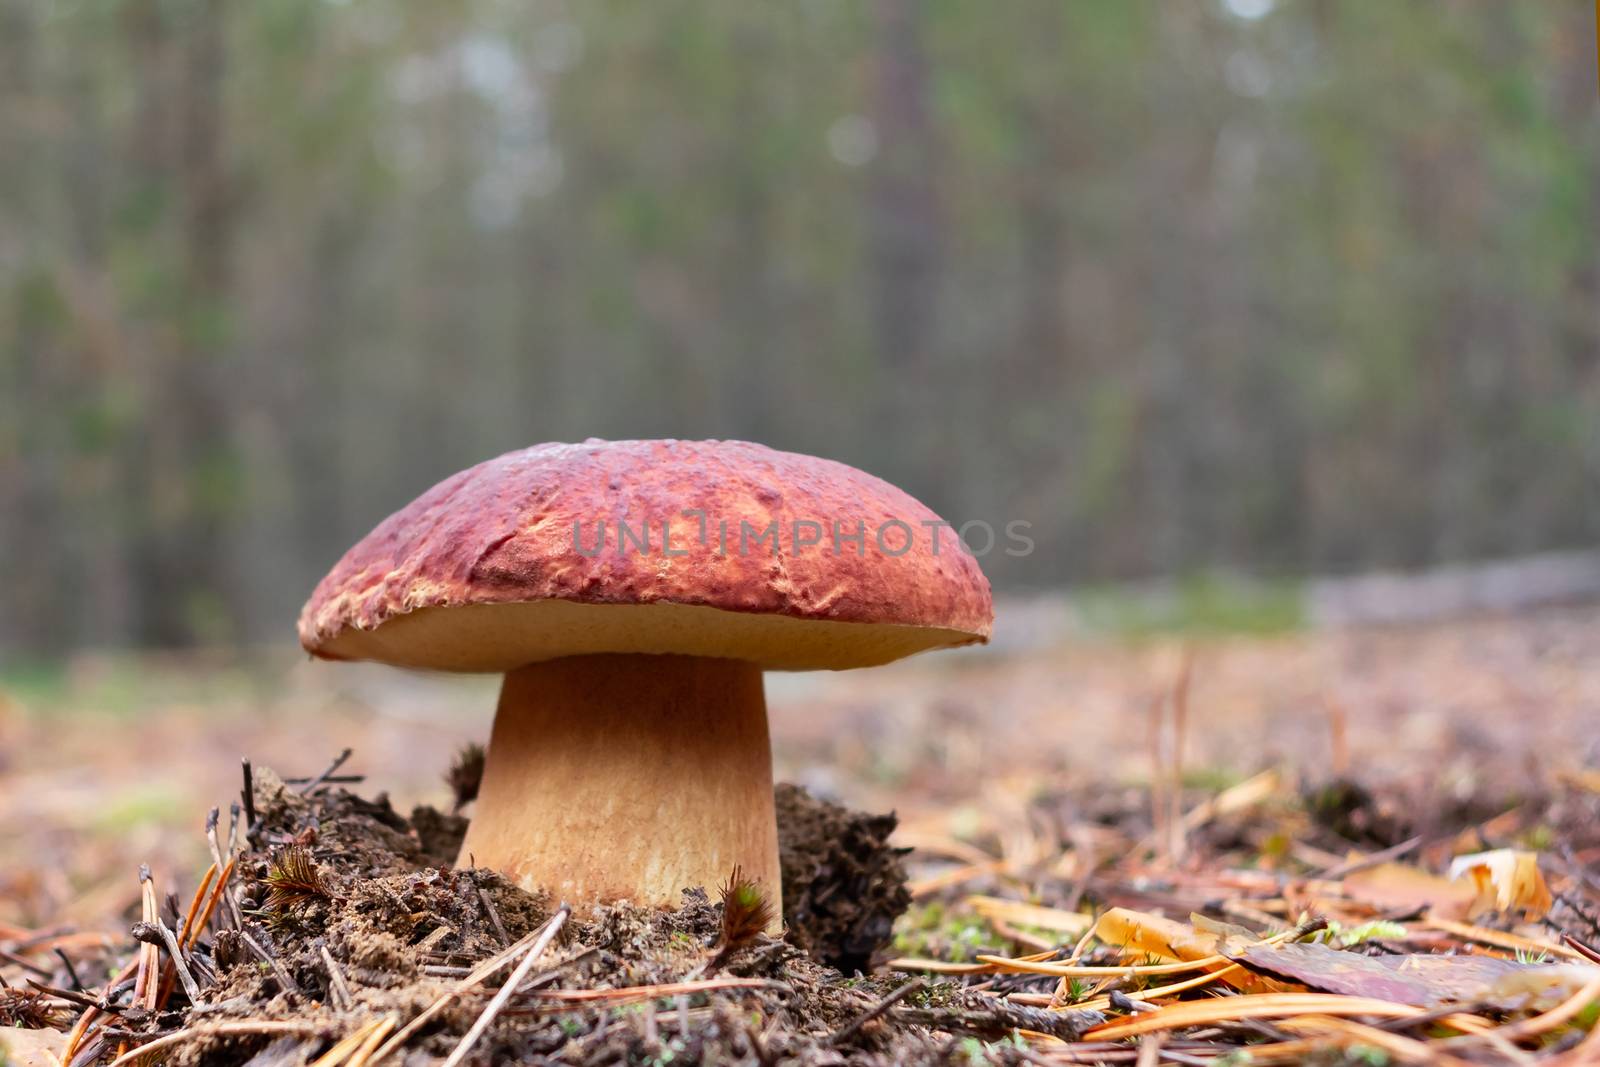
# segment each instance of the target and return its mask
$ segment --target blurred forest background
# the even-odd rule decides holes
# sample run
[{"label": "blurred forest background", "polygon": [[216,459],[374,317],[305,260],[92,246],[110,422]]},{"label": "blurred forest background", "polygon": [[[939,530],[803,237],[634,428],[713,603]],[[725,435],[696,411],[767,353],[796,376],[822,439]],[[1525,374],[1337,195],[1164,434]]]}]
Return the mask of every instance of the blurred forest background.
[{"label": "blurred forest background", "polygon": [[1038,552],[984,561],[999,587],[1049,587],[1232,567],[1277,577],[1429,564],[1595,544],[1600,533],[1600,154],[1593,7],[1587,0],[1536,3],[1255,0],[1114,3],[796,0],[792,3],[290,0],[0,0],[0,655],[34,656],[76,647],[288,639],[300,600],[355,537],[440,477],[499,452],[544,440],[649,436],[740,437],[846,460],[903,485],[950,519],[1030,520]]}]

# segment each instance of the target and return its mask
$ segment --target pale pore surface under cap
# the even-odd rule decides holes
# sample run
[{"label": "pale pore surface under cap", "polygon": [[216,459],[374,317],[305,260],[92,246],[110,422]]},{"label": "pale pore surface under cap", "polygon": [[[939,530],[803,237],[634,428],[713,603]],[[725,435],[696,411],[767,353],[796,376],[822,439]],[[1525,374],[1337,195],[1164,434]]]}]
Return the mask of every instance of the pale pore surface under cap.
[{"label": "pale pore surface under cap", "polygon": [[532,663],[569,656],[602,653],[674,654],[745,660],[773,670],[847,669],[880,665],[929,649],[972,644],[980,638],[959,630],[898,624],[856,623],[798,619],[779,615],[733,612],[711,607],[661,602],[638,605],[577,603],[559,600],[425,608],[395,617],[373,630],[348,629],[324,643],[318,652],[330,658],[379,661],[397,666],[448,671],[502,673]]}]

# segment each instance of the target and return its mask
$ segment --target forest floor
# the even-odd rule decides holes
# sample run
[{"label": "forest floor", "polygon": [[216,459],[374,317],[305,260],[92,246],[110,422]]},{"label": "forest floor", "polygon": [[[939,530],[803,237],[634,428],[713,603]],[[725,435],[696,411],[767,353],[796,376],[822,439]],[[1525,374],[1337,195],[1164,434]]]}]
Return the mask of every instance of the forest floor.
[{"label": "forest floor", "polygon": [[[790,942],[729,933],[719,886],[664,915],[624,910],[573,918],[483,872],[443,872],[461,828],[445,778],[454,751],[488,734],[495,680],[441,678],[264,653],[251,659],[81,657],[62,671],[0,679],[0,1022],[14,1060],[47,1063],[68,1047],[76,1062],[272,1063],[475,1062],[1011,1062],[1015,1063],[1600,1062],[1600,700],[1600,609],[1574,608],[1439,624],[1270,635],[1054,640],[1034,647],[929,656],[875,671],[769,677],[777,776],[861,811],[898,813],[890,850],[879,839],[887,825],[790,796],[783,815]],[[229,805],[240,798],[242,756],[253,760],[257,832],[240,845],[222,894],[214,870],[229,870]],[[860,976],[861,951],[842,952],[825,901],[847,898],[881,943]],[[276,774],[315,779],[344,748],[354,752],[330,782],[282,785]],[[181,946],[185,978],[164,946],[163,924]],[[205,821],[220,808],[216,864]],[[498,998],[502,1007],[470,1042],[473,1025]]]}]

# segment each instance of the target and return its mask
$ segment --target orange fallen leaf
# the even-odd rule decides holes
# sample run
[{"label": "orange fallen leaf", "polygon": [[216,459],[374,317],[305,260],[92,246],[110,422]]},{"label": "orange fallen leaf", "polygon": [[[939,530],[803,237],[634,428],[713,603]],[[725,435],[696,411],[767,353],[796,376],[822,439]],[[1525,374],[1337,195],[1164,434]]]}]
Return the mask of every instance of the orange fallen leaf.
[{"label": "orange fallen leaf", "polygon": [[1457,857],[1452,863],[1450,873],[1452,879],[1469,879],[1475,890],[1475,895],[1466,915],[1468,919],[1492,912],[1523,911],[1529,919],[1539,919],[1546,915],[1553,904],[1553,899],[1539,868],[1537,854],[1528,851],[1501,849]]}]

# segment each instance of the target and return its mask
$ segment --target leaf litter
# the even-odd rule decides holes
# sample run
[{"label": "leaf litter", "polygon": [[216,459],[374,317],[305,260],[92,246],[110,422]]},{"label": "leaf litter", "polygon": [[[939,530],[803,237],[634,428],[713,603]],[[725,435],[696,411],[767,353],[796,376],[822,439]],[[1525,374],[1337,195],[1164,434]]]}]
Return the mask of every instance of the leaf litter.
[{"label": "leaf litter", "polygon": [[[946,794],[982,796],[968,814],[893,837],[893,819],[864,816],[779,792],[787,936],[777,941],[728,915],[717,886],[664,913],[618,908],[558,923],[557,902],[524,893],[488,872],[449,870],[467,820],[425,807],[405,815],[337,787],[354,776],[326,773],[289,787],[257,767],[249,812],[219,820],[211,870],[179,901],[166,871],[131,892],[141,939],[72,930],[45,922],[0,927],[0,977],[50,1015],[45,1028],[7,1031],[16,1062],[338,1064],[544,1062],[577,1063],[1004,1063],[1591,1062],[1600,1056],[1600,780],[1591,768],[1549,770],[1538,787],[1445,789],[1429,781],[1360,779],[1345,760],[1331,779],[1274,769],[1218,786],[1186,780],[1177,735],[1156,743],[1159,790],[1095,781],[1071,788],[989,767]],[[165,935],[170,934],[200,991],[197,1004],[187,995]],[[1181,731],[1184,723],[1152,715],[1153,729]],[[452,787],[470,804],[470,773]]]}]

